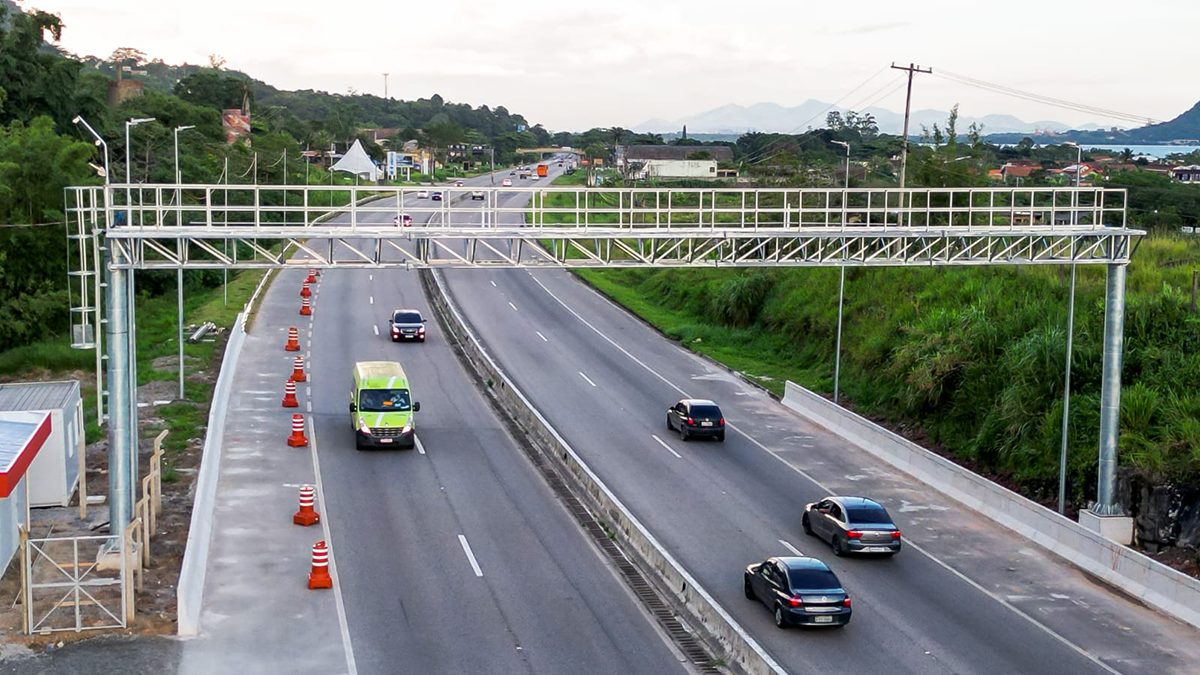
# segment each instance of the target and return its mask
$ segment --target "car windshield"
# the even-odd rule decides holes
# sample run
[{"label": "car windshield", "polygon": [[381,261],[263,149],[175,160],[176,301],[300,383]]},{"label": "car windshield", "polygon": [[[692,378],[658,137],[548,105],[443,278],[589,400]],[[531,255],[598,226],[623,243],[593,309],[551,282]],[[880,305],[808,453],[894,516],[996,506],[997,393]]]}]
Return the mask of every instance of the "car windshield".
[{"label": "car windshield", "polygon": [[690,410],[691,416],[697,418],[711,418],[715,419],[721,417],[720,409],[716,406],[708,405],[693,405]]},{"label": "car windshield", "polygon": [[411,409],[409,391],[406,389],[365,389],[360,392],[358,408],[360,412],[384,412],[407,411]]},{"label": "car windshield", "polygon": [[422,318],[420,314],[416,312],[396,312],[393,318],[393,322],[399,324],[405,324],[420,323],[422,322]]},{"label": "car windshield", "polygon": [[859,506],[847,508],[847,516],[849,522],[860,524],[891,524],[891,520],[887,512],[882,507],[876,506]]},{"label": "car windshield", "polygon": [[797,591],[835,589],[840,588],[840,584],[836,576],[830,570],[816,569],[788,569],[789,582],[792,589]]}]

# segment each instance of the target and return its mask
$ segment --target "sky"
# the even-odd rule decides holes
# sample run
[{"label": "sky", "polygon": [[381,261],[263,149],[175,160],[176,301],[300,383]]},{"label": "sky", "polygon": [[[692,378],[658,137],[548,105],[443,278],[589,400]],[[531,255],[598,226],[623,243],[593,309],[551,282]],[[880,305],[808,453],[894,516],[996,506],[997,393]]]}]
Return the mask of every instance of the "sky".
[{"label": "sky", "polygon": [[650,118],[676,119],[732,103],[772,102],[791,107],[811,98],[861,110],[871,104],[901,112],[904,106],[903,73],[887,68],[893,62],[933,68],[934,74],[915,78],[912,108],[947,109],[957,102],[961,115],[1012,114],[1026,121],[1043,120],[1128,127],[1138,125],[982,90],[947,79],[945,72],[1156,120],[1171,119],[1200,101],[1200,72],[1191,53],[1200,19],[1200,0],[1008,0],[1001,2],[934,0],[831,2],[744,0],[734,3],[705,0],[501,1],[440,0],[423,4],[406,0],[246,0],[215,3],[193,0],[21,0],[21,7],[58,13],[66,24],[60,46],[75,54],[107,56],[117,47],[133,47],[169,63],[207,64],[211,53],[225,58],[227,66],[281,88],[383,94],[385,71],[391,98],[413,99],[439,94],[448,101],[504,107],[554,131],[614,126],[632,127]]}]

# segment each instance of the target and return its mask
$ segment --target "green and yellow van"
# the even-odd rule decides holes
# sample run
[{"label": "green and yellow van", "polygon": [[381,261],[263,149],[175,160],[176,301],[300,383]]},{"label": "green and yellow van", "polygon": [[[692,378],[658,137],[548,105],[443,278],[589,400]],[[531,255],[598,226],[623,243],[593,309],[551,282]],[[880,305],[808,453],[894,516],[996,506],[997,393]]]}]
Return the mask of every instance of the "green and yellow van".
[{"label": "green and yellow van", "polygon": [[413,402],[406,373],[400,363],[388,361],[366,361],[356,363],[354,369],[354,386],[349,407],[352,425],[356,436],[356,448],[361,449],[369,447],[400,447],[412,449],[415,445],[414,415],[420,408],[419,402]]}]

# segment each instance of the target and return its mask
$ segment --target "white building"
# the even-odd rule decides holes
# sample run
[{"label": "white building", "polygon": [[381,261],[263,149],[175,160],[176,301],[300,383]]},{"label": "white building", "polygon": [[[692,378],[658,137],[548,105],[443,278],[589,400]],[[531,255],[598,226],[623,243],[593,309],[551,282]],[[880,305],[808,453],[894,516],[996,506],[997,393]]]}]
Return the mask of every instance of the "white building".
[{"label": "white building", "polygon": [[5,570],[19,547],[20,538],[19,527],[29,527],[28,470],[52,432],[51,414],[37,413],[12,413],[6,419],[0,420],[0,575]]},{"label": "white building", "polygon": [[658,178],[716,178],[718,174],[718,163],[732,161],[732,149],[726,146],[641,145],[624,147],[618,155],[619,162],[628,169],[630,177],[635,179]]},{"label": "white building", "polygon": [[68,506],[85,469],[84,453],[85,435],[80,384],[74,380],[54,382],[10,383],[0,385],[0,420],[23,419],[27,413],[49,413],[52,421],[51,433],[28,472],[29,507]]}]

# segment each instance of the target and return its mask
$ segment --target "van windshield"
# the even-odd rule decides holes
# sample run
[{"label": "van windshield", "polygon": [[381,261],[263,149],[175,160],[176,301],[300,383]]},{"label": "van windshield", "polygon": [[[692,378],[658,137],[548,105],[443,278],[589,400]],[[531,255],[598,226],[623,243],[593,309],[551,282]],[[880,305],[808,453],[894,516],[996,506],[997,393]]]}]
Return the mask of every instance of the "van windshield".
[{"label": "van windshield", "polygon": [[363,389],[359,395],[358,410],[362,412],[384,412],[407,411],[411,409],[409,389]]}]

